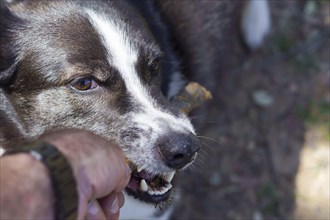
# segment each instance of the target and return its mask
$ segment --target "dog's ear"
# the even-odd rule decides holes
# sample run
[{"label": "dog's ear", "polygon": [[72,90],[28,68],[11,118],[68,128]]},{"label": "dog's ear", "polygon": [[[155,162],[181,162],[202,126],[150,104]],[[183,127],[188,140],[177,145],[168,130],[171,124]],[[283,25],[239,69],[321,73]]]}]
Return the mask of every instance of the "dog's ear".
[{"label": "dog's ear", "polygon": [[14,72],[13,70],[14,68],[13,66],[15,62],[15,57],[13,45],[13,36],[15,32],[19,30],[19,28],[23,25],[23,21],[13,14],[4,0],[0,0],[0,87],[2,87],[8,83],[12,77]]}]

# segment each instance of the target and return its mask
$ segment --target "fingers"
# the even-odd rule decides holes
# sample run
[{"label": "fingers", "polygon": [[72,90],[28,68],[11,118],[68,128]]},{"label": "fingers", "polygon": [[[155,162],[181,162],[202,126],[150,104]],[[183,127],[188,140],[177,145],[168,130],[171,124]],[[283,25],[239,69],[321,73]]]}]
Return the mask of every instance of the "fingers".
[{"label": "fingers", "polygon": [[125,200],[123,193],[121,192],[118,193],[114,192],[103,198],[98,200],[92,199],[87,205],[87,200],[84,198],[80,197],[79,202],[78,216],[77,220],[82,220],[89,219],[87,220],[97,219],[104,220],[102,219],[107,219],[107,220],[111,219],[118,220],[119,218],[120,208],[122,208],[124,204]]},{"label": "fingers", "polygon": [[99,204],[96,200],[92,200],[88,205],[87,209],[87,213],[86,218],[88,220],[105,220],[107,219],[102,209]]},{"label": "fingers", "polygon": [[98,200],[101,207],[105,214],[107,220],[108,219],[118,219],[119,215],[119,211],[122,206],[124,205],[124,200],[125,202],[124,196],[122,192],[118,193],[113,193],[99,200]]},{"label": "fingers", "polygon": [[[87,207],[87,212],[86,219],[89,220],[118,220],[120,208],[124,205],[124,201],[125,201],[123,193],[119,192],[121,193],[113,193],[97,201],[95,200],[90,201]],[[83,218],[79,218],[77,219],[81,219]]]},{"label": "fingers", "polygon": [[83,194],[79,194],[78,210],[78,214],[77,219],[80,220],[84,220],[87,212],[87,199],[83,196],[81,195]]}]

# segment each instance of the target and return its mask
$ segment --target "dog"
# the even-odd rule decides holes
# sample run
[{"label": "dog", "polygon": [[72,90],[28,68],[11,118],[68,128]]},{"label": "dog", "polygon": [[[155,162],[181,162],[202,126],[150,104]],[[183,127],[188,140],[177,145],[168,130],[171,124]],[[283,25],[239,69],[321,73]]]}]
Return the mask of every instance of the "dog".
[{"label": "dog", "polygon": [[[194,127],[188,118],[168,101],[183,88],[187,81],[181,70],[181,63],[171,34],[174,28],[164,22],[165,12],[168,8],[168,2],[142,1],[103,0],[93,1],[71,1],[67,0],[39,1],[15,1],[7,3],[2,0],[0,6],[0,140],[1,145],[7,146],[20,140],[28,140],[36,138],[45,132],[66,128],[76,128],[89,130],[119,145],[132,165],[133,170],[131,179],[126,189],[128,196],[121,215],[122,219],[131,218],[142,219],[155,217],[155,204],[164,204],[171,198],[172,182],[177,171],[189,167],[198,154],[199,144]],[[168,218],[173,207],[158,218]],[[256,43],[252,40],[254,49],[260,40]]]}]

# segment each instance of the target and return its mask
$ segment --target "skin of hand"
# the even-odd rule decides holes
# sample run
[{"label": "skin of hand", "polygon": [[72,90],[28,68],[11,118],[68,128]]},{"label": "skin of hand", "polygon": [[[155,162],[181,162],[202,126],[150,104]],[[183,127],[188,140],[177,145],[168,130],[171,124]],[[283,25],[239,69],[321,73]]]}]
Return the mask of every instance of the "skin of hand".
[{"label": "skin of hand", "polygon": [[129,181],[131,172],[124,155],[122,151],[117,145],[89,132],[80,130],[64,130],[47,134],[42,136],[41,139],[54,145],[68,160],[73,170],[77,183],[79,199],[78,214],[78,219],[118,219],[120,209],[124,203],[124,197],[121,191],[125,188]]},{"label": "skin of hand", "polygon": [[35,159],[32,155],[25,153],[16,153],[18,154],[8,155],[0,158],[0,219],[52,219],[54,215],[53,205],[54,203],[54,198],[53,191],[47,169],[41,162]]}]

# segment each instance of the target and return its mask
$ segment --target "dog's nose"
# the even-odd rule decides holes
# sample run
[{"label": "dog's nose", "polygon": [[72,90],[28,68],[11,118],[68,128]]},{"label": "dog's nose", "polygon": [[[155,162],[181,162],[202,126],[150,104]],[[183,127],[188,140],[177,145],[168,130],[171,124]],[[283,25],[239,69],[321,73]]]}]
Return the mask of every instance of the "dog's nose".
[{"label": "dog's nose", "polygon": [[162,157],[166,165],[171,168],[175,169],[179,169],[183,167],[189,163],[193,161],[195,154],[199,149],[199,142],[197,138],[194,134],[190,133],[191,134],[185,134],[172,132],[162,136],[158,138],[157,142],[157,146]]}]

